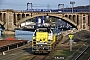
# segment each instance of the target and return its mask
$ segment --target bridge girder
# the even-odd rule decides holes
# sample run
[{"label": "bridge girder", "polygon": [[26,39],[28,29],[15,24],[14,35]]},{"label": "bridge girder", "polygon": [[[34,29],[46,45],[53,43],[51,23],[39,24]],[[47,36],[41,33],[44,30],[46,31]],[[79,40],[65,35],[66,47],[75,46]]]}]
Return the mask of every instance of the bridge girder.
[{"label": "bridge girder", "polygon": [[75,26],[77,26],[77,24],[70,19],[63,16],[64,15],[61,16],[52,14],[48,14],[49,16],[53,16],[58,18],[63,19],[63,20],[68,22]]},{"label": "bridge girder", "polygon": [[63,15],[61,16],[62,15],[52,14],[47,13],[49,14],[35,14],[31,16],[27,16],[27,17],[20,20],[16,22],[16,25],[19,25],[23,22],[29,19],[39,16],[48,16],[46,15],[51,16],[53,16],[58,18],[63,19],[63,20],[68,22],[75,26],[77,26],[77,24],[68,18],[67,17],[63,17]]},{"label": "bridge girder", "polygon": [[29,19],[39,16],[46,16],[48,14],[38,14],[31,16],[27,16],[27,17],[22,19],[17,22],[16,21],[16,25],[19,25],[23,22]]}]

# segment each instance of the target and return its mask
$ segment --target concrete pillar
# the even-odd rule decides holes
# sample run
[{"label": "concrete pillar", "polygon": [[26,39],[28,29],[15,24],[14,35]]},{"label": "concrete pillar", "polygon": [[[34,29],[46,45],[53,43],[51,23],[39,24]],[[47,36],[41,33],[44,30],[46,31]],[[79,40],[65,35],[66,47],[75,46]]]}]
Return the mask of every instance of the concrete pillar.
[{"label": "concrete pillar", "polygon": [[73,18],[74,18],[72,13],[71,18],[71,19],[74,23]]},{"label": "concrete pillar", "polygon": [[75,22],[76,17],[77,16],[73,15],[73,22]]},{"label": "concrete pillar", "polygon": [[71,15],[69,15],[69,20],[70,18],[72,22],[73,20],[73,16]]},{"label": "concrete pillar", "polygon": [[15,17],[17,23],[17,14],[15,14]]},{"label": "concrete pillar", "polygon": [[5,30],[8,30],[8,21],[7,23],[8,19],[8,13],[6,13],[6,19]]},{"label": "concrete pillar", "polygon": [[6,20],[5,29],[8,30],[14,30],[15,27],[13,21],[14,23],[14,17],[13,19],[14,16],[12,12],[8,12],[7,10],[6,15]]},{"label": "concrete pillar", "polygon": [[18,45],[17,43],[17,47],[18,49]]},{"label": "concrete pillar", "polygon": [[25,16],[26,18],[26,13]]},{"label": "concrete pillar", "polygon": [[3,20],[2,20],[5,24],[6,22],[6,13],[4,13],[3,16]]},{"label": "concrete pillar", "polygon": [[88,24],[89,26],[88,19],[88,15],[86,15],[85,18],[86,22],[85,20],[86,24],[85,23],[86,26],[85,27],[87,31],[89,28]]},{"label": "concrete pillar", "polygon": [[85,30],[86,28],[86,20],[85,22],[83,21],[87,19],[86,18],[86,16],[82,14],[82,29]]},{"label": "concrete pillar", "polygon": [[77,25],[77,15],[75,15],[75,22]]},{"label": "concrete pillar", "polygon": [[8,45],[8,52],[10,50]]},{"label": "concrete pillar", "polygon": [[79,20],[78,18],[78,23],[79,23],[77,28],[80,30],[82,30],[82,14],[79,14],[78,16]]},{"label": "concrete pillar", "polygon": [[5,20],[3,19],[4,17],[4,13],[2,13],[2,20],[1,21]]},{"label": "concrete pillar", "polygon": [[22,18],[22,14],[20,14],[20,21]]},{"label": "concrete pillar", "polygon": [[69,18],[69,15],[66,16]]},{"label": "concrete pillar", "polygon": [[2,20],[2,13],[0,13],[0,20]]},{"label": "concrete pillar", "polygon": [[88,15],[84,14],[82,14],[82,28],[83,30],[87,30],[88,28]]}]

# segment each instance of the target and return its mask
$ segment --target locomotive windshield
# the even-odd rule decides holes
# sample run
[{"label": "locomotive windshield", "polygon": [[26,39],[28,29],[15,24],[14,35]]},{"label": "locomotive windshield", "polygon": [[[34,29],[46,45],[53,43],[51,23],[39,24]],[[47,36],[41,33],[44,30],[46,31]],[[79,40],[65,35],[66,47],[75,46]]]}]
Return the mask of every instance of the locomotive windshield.
[{"label": "locomotive windshield", "polygon": [[33,35],[34,36],[36,36],[36,32],[45,32],[52,33],[51,29],[45,28],[40,28],[36,29]]},{"label": "locomotive windshield", "polygon": [[37,29],[37,32],[47,32],[47,29]]},{"label": "locomotive windshield", "polygon": [[35,31],[37,32],[46,32],[51,33],[51,30],[46,28],[40,28]]}]

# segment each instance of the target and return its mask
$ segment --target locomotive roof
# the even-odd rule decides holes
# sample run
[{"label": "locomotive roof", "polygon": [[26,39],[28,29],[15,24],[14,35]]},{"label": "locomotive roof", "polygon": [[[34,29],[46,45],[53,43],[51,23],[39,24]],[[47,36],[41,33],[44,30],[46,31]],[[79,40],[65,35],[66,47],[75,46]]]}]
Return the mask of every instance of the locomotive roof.
[{"label": "locomotive roof", "polygon": [[51,29],[48,27],[39,27],[36,29]]}]

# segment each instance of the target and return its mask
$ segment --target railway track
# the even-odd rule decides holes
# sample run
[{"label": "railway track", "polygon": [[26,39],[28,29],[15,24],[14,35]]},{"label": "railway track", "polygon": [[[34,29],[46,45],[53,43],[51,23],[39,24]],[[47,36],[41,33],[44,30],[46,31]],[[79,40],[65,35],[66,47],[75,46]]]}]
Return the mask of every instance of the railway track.
[{"label": "railway track", "polygon": [[5,51],[5,54],[7,55],[2,55],[2,53],[0,53],[0,60],[18,60],[19,58],[23,58],[22,57],[27,55],[31,56],[33,56],[25,60],[51,60],[48,58],[49,54],[47,55],[42,54],[44,55],[34,55],[32,54],[32,50],[30,49],[31,47],[31,42],[29,43],[24,46],[19,47],[19,48],[12,49],[8,51]]},{"label": "railway track", "polygon": [[73,60],[90,60],[90,45],[88,45],[76,58]]},{"label": "railway track", "polygon": [[47,56],[48,55],[36,55],[32,58],[28,60],[38,60],[36,59],[41,60],[45,60]]},{"label": "railway track", "polygon": [[90,60],[90,57],[87,59]]},{"label": "railway track", "polygon": [[27,45],[14,49],[13,49],[9,51],[5,51],[6,55],[2,55],[2,53],[0,53],[0,60],[19,60],[17,59],[27,55],[33,55],[29,53],[31,53],[30,47],[31,49],[31,43],[28,43]]}]

